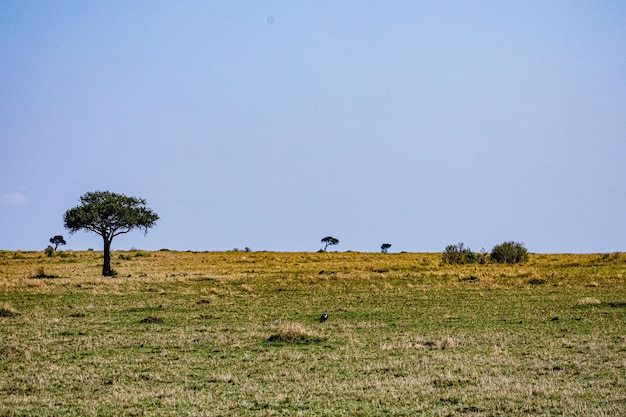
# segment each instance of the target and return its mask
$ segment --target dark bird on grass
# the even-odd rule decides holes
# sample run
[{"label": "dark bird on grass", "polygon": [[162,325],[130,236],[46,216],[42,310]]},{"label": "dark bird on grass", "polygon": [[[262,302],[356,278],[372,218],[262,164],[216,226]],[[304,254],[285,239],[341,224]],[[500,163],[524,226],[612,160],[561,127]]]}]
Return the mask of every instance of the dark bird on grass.
[{"label": "dark bird on grass", "polygon": [[328,318],[329,317],[327,311],[325,311],[321,316],[319,320],[321,322],[325,322]]}]

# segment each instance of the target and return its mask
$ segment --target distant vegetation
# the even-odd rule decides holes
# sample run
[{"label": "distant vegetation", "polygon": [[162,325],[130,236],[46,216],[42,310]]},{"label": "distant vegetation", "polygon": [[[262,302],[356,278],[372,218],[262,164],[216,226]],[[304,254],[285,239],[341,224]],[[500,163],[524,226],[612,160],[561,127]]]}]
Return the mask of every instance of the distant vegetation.
[{"label": "distant vegetation", "polygon": [[453,245],[448,245],[442,254],[442,263],[451,265],[458,264],[484,264],[489,262],[513,264],[525,262],[528,260],[528,252],[522,243],[511,241],[494,246],[491,253],[484,252],[478,253],[473,251],[461,242]]},{"label": "distant vegetation", "polygon": [[511,264],[525,262],[528,260],[528,252],[522,243],[510,241],[495,246],[492,250],[490,256],[491,260],[498,263],[506,263]]},{"label": "distant vegetation", "polygon": [[64,236],[58,235],[55,236],[49,239],[49,242],[55,246],[48,245],[44,251],[46,255],[46,256],[51,257],[53,256],[55,251],[57,250],[59,245],[64,245],[67,243],[66,242],[63,237]]},{"label": "distant vegetation", "polygon": [[57,250],[59,245],[66,245],[66,241],[64,239],[62,235],[57,235],[51,238],[50,238],[49,242],[53,245],[54,245],[54,249],[55,251]]},{"label": "distant vegetation", "polygon": [[323,251],[326,252],[328,246],[335,245],[339,244],[339,240],[331,236],[324,237],[326,238],[321,239],[321,242],[325,244]]},{"label": "distant vegetation", "polygon": [[449,245],[446,247],[442,255],[442,263],[451,265],[460,264],[484,263],[485,257],[484,255],[473,252],[470,248],[465,247],[464,243],[460,242],[460,243]]}]

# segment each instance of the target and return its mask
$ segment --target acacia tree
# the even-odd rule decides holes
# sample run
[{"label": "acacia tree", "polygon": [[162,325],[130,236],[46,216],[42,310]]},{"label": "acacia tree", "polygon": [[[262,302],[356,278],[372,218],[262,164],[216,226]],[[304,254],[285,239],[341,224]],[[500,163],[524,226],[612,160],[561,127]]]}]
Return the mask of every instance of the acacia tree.
[{"label": "acacia tree", "polygon": [[49,242],[54,245],[54,249],[55,251],[57,250],[59,245],[66,245],[66,241],[64,240],[63,236],[59,235],[53,236],[55,237],[50,238]]},{"label": "acacia tree", "polygon": [[66,211],[64,215],[64,225],[72,234],[80,230],[93,232],[103,237],[104,247],[104,254],[102,276],[110,276],[114,274],[111,268],[110,257],[110,250],[112,239],[116,236],[127,233],[134,229],[144,230],[144,234],[153,226],[159,218],[157,214],[145,206],[146,200],[141,198],[131,197],[106,191],[86,192],[80,199],[80,205]]},{"label": "acacia tree", "polygon": [[326,238],[321,239],[321,242],[325,244],[324,251],[325,253],[327,248],[330,245],[337,245],[339,242],[339,240],[331,236],[324,237]]},{"label": "acacia tree", "polygon": [[383,243],[381,246],[381,252],[383,253],[387,253],[389,248],[392,246],[391,244],[387,243]]}]

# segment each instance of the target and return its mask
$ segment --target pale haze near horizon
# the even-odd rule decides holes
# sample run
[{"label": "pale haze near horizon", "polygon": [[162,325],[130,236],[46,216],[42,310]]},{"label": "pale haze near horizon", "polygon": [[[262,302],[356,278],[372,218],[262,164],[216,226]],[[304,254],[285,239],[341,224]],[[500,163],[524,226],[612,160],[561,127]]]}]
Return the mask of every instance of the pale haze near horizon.
[{"label": "pale haze near horizon", "polygon": [[459,241],[477,251],[510,240],[524,243],[531,253],[594,253],[626,250],[626,3],[619,1],[477,1],[389,1],[241,2],[91,1],[5,1],[0,4],[0,250],[43,250],[52,236],[62,234],[69,243],[60,249],[102,249],[102,238],[82,231],[70,236],[63,226],[63,212],[79,204],[79,197],[88,191],[105,190],[143,198],[161,218],[146,235],[138,231],[114,238],[112,249],[231,250],[316,251],[324,245],[319,241],[330,234],[341,241],[332,250],[379,251],[382,243],[392,243],[391,251],[437,252]]}]

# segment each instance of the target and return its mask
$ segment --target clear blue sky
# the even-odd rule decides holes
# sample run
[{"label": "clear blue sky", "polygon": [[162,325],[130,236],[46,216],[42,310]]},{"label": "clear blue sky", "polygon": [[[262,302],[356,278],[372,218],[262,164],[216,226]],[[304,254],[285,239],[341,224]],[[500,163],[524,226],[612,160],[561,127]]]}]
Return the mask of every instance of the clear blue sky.
[{"label": "clear blue sky", "polygon": [[112,249],[225,250],[248,247],[253,250],[316,251],[327,234],[341,240],[336,250],[379,251],[382,243],[392,243],[391,251],[442,251],[448,244],[463,242],[475,251],[509,240],[524,242],[531,252],[549,253],[626,251],[626,1],[261,1],[47,1],[7,0],[0,2],[0,250],[43,250],[53,235],[65,235],[69,249],[103,248],[100,236],[79,232],[69,238],[61,217],[87,191],[106,190],[144,198],[161,219],[145,236],[140,231],[116,237]]}]

